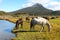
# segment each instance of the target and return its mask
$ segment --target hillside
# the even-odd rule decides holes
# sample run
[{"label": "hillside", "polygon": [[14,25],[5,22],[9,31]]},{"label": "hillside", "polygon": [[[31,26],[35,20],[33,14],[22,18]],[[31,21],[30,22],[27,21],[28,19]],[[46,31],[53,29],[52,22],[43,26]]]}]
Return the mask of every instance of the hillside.
[{"label": "hillside", "polygon": [[53,11],[51,10],[50,10],[44,7],[40,4],[37,3],[29,7],[21,9],[11,12],[10,11],[11,14],[22,13],[22,12],[27,13],[31,15],[34,15],[32,14],[37,15],[48,15]]},{"label": "hillside", "polygon": [[58,11],[54,11],[50,14],[55,15],[60,15],[60,10],[56,10]]},{"label": "hillside", "polygon": [[0,11],[0,15],[8,15],[8,13],[3,11]]}]

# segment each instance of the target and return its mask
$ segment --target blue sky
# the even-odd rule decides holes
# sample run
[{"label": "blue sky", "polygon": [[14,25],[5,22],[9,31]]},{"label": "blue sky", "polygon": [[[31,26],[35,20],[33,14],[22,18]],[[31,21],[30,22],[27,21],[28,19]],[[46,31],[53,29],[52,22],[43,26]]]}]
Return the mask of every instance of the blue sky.
[{"label": "blue sky", "polygon": [[0,0],[0,11],[4,11],[8,12],[13,11],[27,7],[34,5],[36,3],[40,3],[41,4],[46,8],[54,10],[60,10],[60,0]]},{"label": "blue sky", "polygon": [[22,8],[21,4],[22,5],[26,3],[27,3],[27,1],[21,0],[2,0],[2,2],[0,4],[0,9],[6,11],[12,11],[17,10]]}]

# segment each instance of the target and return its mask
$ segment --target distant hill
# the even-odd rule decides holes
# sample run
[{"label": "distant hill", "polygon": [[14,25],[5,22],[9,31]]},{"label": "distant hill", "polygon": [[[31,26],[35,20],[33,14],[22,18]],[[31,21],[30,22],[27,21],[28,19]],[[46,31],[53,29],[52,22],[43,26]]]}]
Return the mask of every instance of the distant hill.
[{"label": "distant hill", "polygon": [[0,15],[9,15],[7,12],[1,11],[0,10]]},{"label": "distant hill", "polygon": [[54,11],[50,14],[55,15],[60,15],[60,10],[56,10],[58,11]]},{"label": "distant hill", "polygon": [[[19,15],[19,13],[22,14],[22,13],[26,13],[31,15],[35,14],[33,15],[60,15],[60,11],[55,11],[48,9],[44,7],[40,4],[37,3],[29,7],[21,9],[20,9],[9,13]],[[55,14],[55,12],[56,12],[56,13]]]}]

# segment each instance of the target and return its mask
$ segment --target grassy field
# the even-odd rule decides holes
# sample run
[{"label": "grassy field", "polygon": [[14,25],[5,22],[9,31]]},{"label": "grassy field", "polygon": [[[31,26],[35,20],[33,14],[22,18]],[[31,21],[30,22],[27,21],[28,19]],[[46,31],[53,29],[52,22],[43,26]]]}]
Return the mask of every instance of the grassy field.
[{"label": "grassy field", "polygon": [[[31,30],[34,31],[34,32],[30,32],[30,22],[26,22],[25,17],[24,15],[23,17],[23,21],[24,19],[23,25],[23,29],[22,27],[21,29],[19,24],[19,29],[15,30],[12,31],[18,31],[23,30],[25,32],[17,32],[16,35],[18,35],[14,38],[11,39],[14,40],[60,40],[60,18],[52,19],[49,20],[49,22],[51,23],[52,29],[51,27],[51,32],[48,32],[48,29],[46,25],[45,24],[44,31],[45,32],[39,32],[41,28],[41,26],[39,25],[35,25],[35,28]],[[11,22],[15,23],[17,19],[18,21],[19,17],[8,17],[4,20],[7,20]],[[1,20],[5,18],[3,18],[0,18]],[[35,31],[36,31],[37,32],[35,32]]]},{"label": "grassy field", "polygon": [[[24,22],[23,22],[23,28],[20,28],[20,25],[19,25],[19,29],[16,30],[13,30],[13,31],[20,31],[20,30],[24,30],[24,32],[18,32],[16,33],[17,36],[15,38],[12,38],[12,40],[60,40],[60,18],[56,18],[56,19],[51,19],[49,21],[51,24],[52,28],[51,28],[51,32],[48,32],[48,29],[47,26],[45,25],[45,27],[44,27],[44,32],[39,32],[41,28],[40,25],[36,25],[34,29],[31,30],[36,30],[36,32],[35,31],[34,32],[30,32],[30,25],[29,24],[30,24],[30,22],[26,22],[25,19],[23,19],[24,20]],[[15,22],[18,18],[16,17],[11,19],[11,21]],[[9,20],[10,20],[10,19]]]}]

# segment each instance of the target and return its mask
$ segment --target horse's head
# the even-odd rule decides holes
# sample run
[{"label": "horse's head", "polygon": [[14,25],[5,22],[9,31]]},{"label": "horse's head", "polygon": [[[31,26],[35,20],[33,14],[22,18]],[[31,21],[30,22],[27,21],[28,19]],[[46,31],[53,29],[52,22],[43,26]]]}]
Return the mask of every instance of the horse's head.
[{"label": "horse's head", "polygon": [[34,17],[31,18],[34,19]]},{"label": "horse's head", "polygon": [[39,17],[34,17],[37,18]]}]

